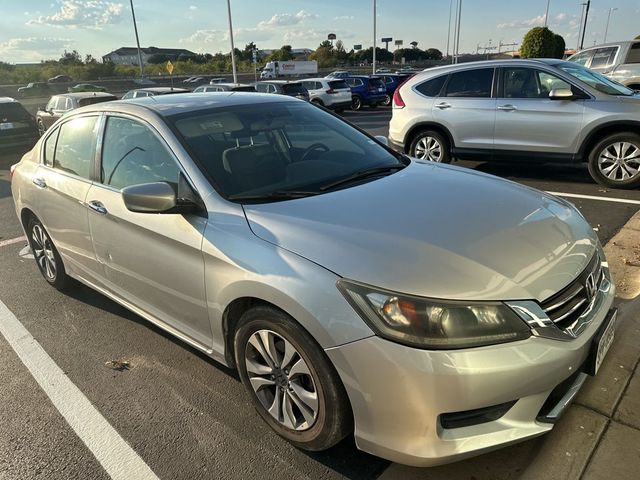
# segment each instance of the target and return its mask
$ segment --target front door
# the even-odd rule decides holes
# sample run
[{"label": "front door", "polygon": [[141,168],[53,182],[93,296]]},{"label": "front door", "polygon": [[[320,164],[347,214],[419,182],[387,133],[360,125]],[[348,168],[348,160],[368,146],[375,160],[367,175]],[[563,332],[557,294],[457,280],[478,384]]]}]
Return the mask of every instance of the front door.
[{"label": "front door", "polygon": [[468,152],[458,152],[464,159],[464,154],[481,153],[490,154],[493,143],[496,99],[492,96],[494,68],[476,68],[453,73],[449,77],[441,96],[436,99],[432,107],[433,117],[438,123],[446,127],[453,137],[454,143],[454,153],[464,148]]},{"label": "front door", "polygon": [[564,80],[546,71],[524,67],[502,68],[502,91],[497,103],[494,146],[496,155],[502,155],[537,153],[571,159],[572,154],[576,152],[582,125],[585,100],[550,100],[549,93],[555,89],[572,89],[571,85]]},{"label": "front door", "polygon": [[102,147],[100,182],[95,182],[87,196],[87,202],[90,207],[89,222],[96,256],[103,268],[106,287],[116,295],[199,344],[210,348],[212,341],[204,288],[204,262],[201,248],[206,219],[198,215],[134,213],[126,209],[120,189],[131,185],[163,181],[177,187],[181,170],[177,161],[157,132],[148,125],[126,116],[108,116],[106,123]]}]

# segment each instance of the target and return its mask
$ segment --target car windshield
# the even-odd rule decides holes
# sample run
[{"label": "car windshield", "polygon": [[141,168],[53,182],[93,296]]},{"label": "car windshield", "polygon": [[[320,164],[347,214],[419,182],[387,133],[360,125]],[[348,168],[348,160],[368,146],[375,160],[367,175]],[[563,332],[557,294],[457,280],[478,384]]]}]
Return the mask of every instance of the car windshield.
[{"label": "car windshield", "polygon": [[29,119],[30,115],[29,114],[20,103],[14,102],[7,102],[5,103],[0,103],[0,121],[3,121],[6,117],[7,121],[25,120]]},{"label": "car windshield", "polygon": [[[242,201],[241,197],[258,202],[285,199],[287,194],[302,196],[319,194],[334,189],[334,183],[338,182],[341,189],[350,185],[342,181],[375,170],[388,168],[390,173],[405,166],[403,157],[393,153],[371,138],[329,113],[305,103],[273,102],[195,111],[167,117],[174,126],[180,140],[184,143],[194,159],[207,174],[221,194]],[[385,173],[360,179],[356,183],[377,178]]]},{"label": "car windshield", "polygon": [[617,95],[630,96],[634,94],[634,91],[602,75],[577,64],[561,64],[556,66],[564,72],[578,79],[599,91],[600,92],[611,95]]},{"label": "car windshield", "polygon": [[291,83],[289,84],[285,84],[282,86],[284,93],[289,94],[302,94],[307,93],[306,89],[299,83]]}]

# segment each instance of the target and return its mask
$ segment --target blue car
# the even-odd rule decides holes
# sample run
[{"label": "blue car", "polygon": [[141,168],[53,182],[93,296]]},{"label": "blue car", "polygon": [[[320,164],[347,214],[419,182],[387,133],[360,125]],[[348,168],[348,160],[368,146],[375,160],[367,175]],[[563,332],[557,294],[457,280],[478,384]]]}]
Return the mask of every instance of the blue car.
[{"label": "blue car", "polygon": [[386,87],[386,93],[385,100],[383,103],[384,106],[388,106],[391,105],[391,101],[394,93],[397,88],[401,84],[411,76],[410,74],[391,74],[387,74],[379,75]]},{"label": "blue car", "polygon": [[360,110],[364,104],[374,108],[380,104],[384,103],[386,96],[386,88],[380,76],[369,76],[361,75],[348,77],[344,79],[351,88],[352,99],[351,110]]}]

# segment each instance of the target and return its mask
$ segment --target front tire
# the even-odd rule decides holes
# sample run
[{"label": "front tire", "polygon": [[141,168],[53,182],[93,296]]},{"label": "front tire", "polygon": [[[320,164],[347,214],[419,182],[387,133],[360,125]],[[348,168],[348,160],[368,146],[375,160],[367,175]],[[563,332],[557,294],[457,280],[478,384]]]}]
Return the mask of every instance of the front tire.
[{"label": "front tire", "polygon": [[640,186],[640,135],[630,132],[624,132],[607,136],[596,144],[589,154],[588,163],[589,173],[596,182],[604,186],[622,189],[632,189]]},{"label": "front tire", "polygon": [[351,107],[352,110],[357,111],[361,110],[362,106],[362,100],[358,95],[354,95],[352,98],[352,102]]},{"label": "front tire", "polygon": [[40,221],[33,216],[29,221],[27,227],[29,244],[33,253],[38,268],[45,279],[52,286],[61,291],[65,289],[69,286],[71,279],[66,273],[64,265],[58,252],[49,235]]},{"label": "front tire", "polygon": [[451,158],[450,147],[447,138],[439,132],[431,130],[425,130],[418,133],[411,142],[409,150],[410,155],[418,159],[432,161],[440,163],[451,163]]},{"label": "front tire", "polygon": [[310,451],[321,451],[332,447],[352,431],[352,416],[346,394],[337,373],[313,338],[291,318],[282,312],[270,307],[261,306],[250,309],[241,318],[234,338],[235,358],[241,380],[247,389],[258,412],[269,426],[277,433],[299,448]]}]

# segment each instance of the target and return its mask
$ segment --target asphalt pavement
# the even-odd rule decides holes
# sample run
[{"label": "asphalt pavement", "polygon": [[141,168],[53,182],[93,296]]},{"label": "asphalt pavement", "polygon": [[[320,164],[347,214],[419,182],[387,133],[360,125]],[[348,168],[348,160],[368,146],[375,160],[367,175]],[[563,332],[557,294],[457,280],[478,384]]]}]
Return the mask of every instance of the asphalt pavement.
[{"label": "asphalt pavement", "polygon": [[[235,372],[225,368],[94,291],[79,285],[66,295],[55,291],[42,279],[33,260],[19,256],[24,244],[11,199],[7,169],[20,155],[0,155],[0,300],[106,421],[159,478],[174,479],[209,478],[240,479],[375,479],[388,472],[389,462],[358,451],[351,437],[327,452],[312,454],[302,452],[276,436],[256,414]],[[94,479],[108,478],[105,469],[36,382],[35,377],[0,334],[0,479]],[[589,198],[569,197],[596,229],[604,244],[640,209],[640,203],[620,203],[616,200],[640,201],[640,191],[607,190],[593,183],[583,165],[504,165],[457,161],[462,166],[502,176],[527,185],[567,195],[583,195]],[[542,437],[465,462],[462,467],[453,465],[425,471],[424,478],[460,478],[460,472],[468,472],[464,478],[496,478],[495,469],[498,465],[512,473],[507,478],[515,478],[545,445]],[[390,109],[364,110],[360,112],[345,112],[345,118],[376,135],[386,135]],[[111,361],[129,362],[129,370],[113,370]]]}]

